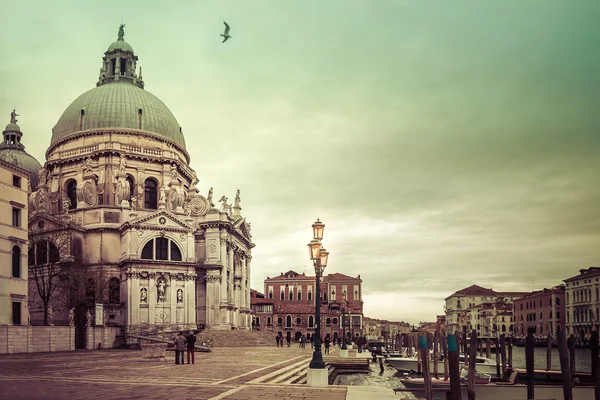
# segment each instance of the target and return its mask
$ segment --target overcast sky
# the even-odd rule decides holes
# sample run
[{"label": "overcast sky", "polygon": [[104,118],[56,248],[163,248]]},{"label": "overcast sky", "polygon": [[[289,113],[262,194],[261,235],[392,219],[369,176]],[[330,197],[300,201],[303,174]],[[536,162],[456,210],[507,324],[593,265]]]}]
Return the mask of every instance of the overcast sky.
[{"label": "overcast sky", "polygon": [[[306,245],[312,237],[311,225],[317,217],[326,223],[324,244],[331,254],[326,272],[338,272],[363,278],[364,310],[366,316],[414,322],[432,320],[443,311],[444,297],[473,283],[498,290],[527,291],[555,285],[600,260],[600,1],[586,1],[321,1],[77,1],[3,2],[0,6],[0,124],[8,123],[11,109],[16,107],[27,151],[43,163],[53,127],[69,103],[96,84],[103,53],[116,38],[121,19],[126,25],[125,38],[139,58],[147,90],[162,99],[181,124],[203,195],[213,186],[217,200],[224,193],[231,199],[240,188],[242,213],[251,222],[254,241],[252,287],[262,291],[265,278],[291,269],[311,274]],[[232,39],[221,44],[222,20],[230,23]]]}]

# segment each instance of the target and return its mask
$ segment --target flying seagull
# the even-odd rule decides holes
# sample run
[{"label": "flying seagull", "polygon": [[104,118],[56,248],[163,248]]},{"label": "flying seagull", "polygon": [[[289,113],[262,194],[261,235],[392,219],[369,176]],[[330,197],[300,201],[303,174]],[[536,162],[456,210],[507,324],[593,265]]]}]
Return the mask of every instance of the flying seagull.
[{"label": "flying seagull", "polygon": [[230,29],[229,25],[225,22],[223,22],[225,26],[225,29],[224,34],[219,35],[224,37],[223,43],[228,40],[228,39],[232,37],[229,34]]}]

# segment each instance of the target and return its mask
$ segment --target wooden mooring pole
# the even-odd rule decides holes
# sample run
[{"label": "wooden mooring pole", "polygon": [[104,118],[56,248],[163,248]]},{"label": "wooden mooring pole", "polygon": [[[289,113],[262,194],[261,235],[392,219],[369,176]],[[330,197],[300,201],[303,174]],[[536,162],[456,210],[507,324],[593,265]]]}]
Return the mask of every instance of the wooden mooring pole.
[{"label": "wooden mooring pole", "polygon": [[486,347],[486,356],[487,358],[491,358],[491,343],[489,338],[487,338],[485,339]]},{"label": "wooden mooring pole", "polygon": [[439,332],[435,331],[433,339],[433,374],[436,379],[439,379],[438,363],[439,355]]},{"label": "wooden mooring pole", "polygon": [[563,396],[564,400],[573,400],[572,393],[571,372],[569,362],[569,353],[565,334],[563,330],[557,330],[557,341],[559,352],[559,356],[561,368],[563,384]]},{"label": "wooden mooring pole", "polygon": [[432,388],[431,377],[429,369],[429,347],[427,337],[426,335],[421,335],[419,338],[419,352],[421,355],[423,376],[424,382],[425,396],[426,400],[433,400]]},{"label": "wooden mooring pole", "polygon": [[503,333],[500,337],[500,350],[501,354],[502,370],[502,376],[506,370],[507,364],[506,341],[505,336]]},{"label": "wooden mooring pole", "polygon": [[568,342],[569,350],[569,354],[570,368],[571,372],[575,372],[576,370],[576,360],[575,347],[576,343],[575,336],[571,334]]},{"label": "wooden mooring pole", "polygon": [[591,364],[592,377],[595,383],[595,400],[600,400],[600,376],[599,365],[600,359],[599,338],[599,334],[597,330],[593,330],[591,333],[590,345],[591,355]]},{"label": "wooden mooring pole", "polygon": [[447,381],[449,377],[448,355],[448,345],[446,332],[445,331],[443,332],[442,343],[443,360],[444,370],[444,381]]},{"label": "wooden mooring pole", "polygon": [[525,350],[526,356],[526,364],[527,386],[527,399],[530,400],[535,398],[534,395],[534,343],[533,332],[530,328],[526,340],[526,346]]},{"label": "wooden mooring pole", "polygon": [[447,395],[447,399],[456,400],[461,400],[461,390],[459,358],[459,347],[458,347],[455,334],[448,334],[447,339],[448,361],[448,365],[450,381],[450,392],[448,397]]},{"label": "wooden mooring pole", "polygon": [[547,352],[546,357],[546,370],[548,371],[552,369],[552,335],[548,333],[546,348]]},{"label": "wooden mooring pole", "polygon": [[501,376],[500,371],[501,371],[500,362],[500,347],[499,340],[497,337],[495,340],[496,347],[495,351],[496,361],[496,371],[497,377],[500,377]]},{"label": "wooden mooring pole", "polygon": [[513,338],[509,336],[507,345],[508,355],[508,367],[511,368],[512,368],[513,364],[512,361],[513,359],[512,355],[513,349]]},{"label": "wooden mooring pole", "polygon": [[478,341],[477,336],[477,332],[474,328],[471,333],[470,342],[470,346],[468,370],[468,400],[475,400],[475,381],[476,359],[476,350]]}]

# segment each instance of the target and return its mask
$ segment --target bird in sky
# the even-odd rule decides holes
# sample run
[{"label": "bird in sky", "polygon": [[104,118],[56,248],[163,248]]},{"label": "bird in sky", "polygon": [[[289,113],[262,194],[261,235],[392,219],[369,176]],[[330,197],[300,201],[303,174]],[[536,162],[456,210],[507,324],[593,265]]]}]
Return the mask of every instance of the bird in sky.
[{"label": "bird in sky", "polygon": [[219,35],[224,37],[223,43],[228,40],[228,39],[232,37],[229,34],[230,29],[229,25],[225,22],[223,22],[225,25],[225,29],[224,34]]}]

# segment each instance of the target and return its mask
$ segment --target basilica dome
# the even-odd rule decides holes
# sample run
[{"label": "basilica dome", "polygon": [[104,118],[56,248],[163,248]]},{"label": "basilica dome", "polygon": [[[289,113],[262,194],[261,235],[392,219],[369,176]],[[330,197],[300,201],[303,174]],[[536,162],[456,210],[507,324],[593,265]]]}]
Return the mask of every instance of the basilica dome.
[{"label": "basilica dome", "polygon": [[136,131],[156,136],[174,143],[185,151],[185,142],[180,125],[167,106],[158,98],[145,90],[140,67],[137,73],[137,57],[128,43],[124,41],[123,24],[119,30],[119,39],[112,43],[104,54],[97,87],[84,93],[74,100],[64,112],[53,129],[51,146],[63,139],[82,132],[122,129],[129,131]]},{"label": "basilica dome", "polygon": [[55,143],[61,139],[84,130],[101,130],[107,128],[119,128],[131,130],[139,130],[171,140],[185,149],[185,141],[179,123],[165,104],[154,95],[132,83],[127,81],[114,81],[99,86],[80,95],[64,112],[53,129],[51,144]]}]

